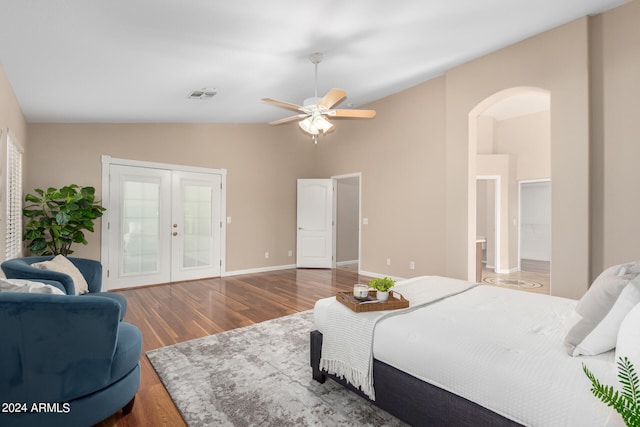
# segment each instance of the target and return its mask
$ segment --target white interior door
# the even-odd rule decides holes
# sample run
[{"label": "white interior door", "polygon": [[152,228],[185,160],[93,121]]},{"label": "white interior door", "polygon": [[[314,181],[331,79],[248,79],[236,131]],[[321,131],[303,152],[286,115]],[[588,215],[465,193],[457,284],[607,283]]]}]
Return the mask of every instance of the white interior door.
[{"label": "white interior door", "polygon": [[107,265],[106,274],[107,289],[112,289],[220,276],[222,271],[223,213],[223,174],[194,172],[159,168],[109,164],[108,210],[103,220],[103,239],[107,243],[102,247],[108,253],[103,258],[103,265]]},{"label": "white interior door", "polygon": [[220,276],[221,265],[220,246],[221,220],[219,203],[221,188],[221,175],[176,171],[172,175],[173,186],[172,255],[172,281],[190,280],[206,277],[215,277]]},{"label": "white interior door", "polygon": [[333,250],[333,179],[298,179],[297,184],[297,255],[296,259],[297,267],[304,268],[332,268],[333,264],[332,254]]},{"label": "white interior door", "polygon": [[111,165],[110,170],[109,203],[108,215],[109,251],[108,276],[109,288],[120,288],[146,284],[166,283],[170,281],[170,252],[162,249],[171,247],[170,230],[171,224],[171,171],[167,170],[116,165]]}]

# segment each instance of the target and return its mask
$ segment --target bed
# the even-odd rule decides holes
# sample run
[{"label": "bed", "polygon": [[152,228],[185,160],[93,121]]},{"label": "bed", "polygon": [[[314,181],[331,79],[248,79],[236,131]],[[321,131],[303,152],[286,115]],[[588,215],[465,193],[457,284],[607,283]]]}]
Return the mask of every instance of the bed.
[{"label": "bed", "polygon": [[[394,288],[412,302],[408,309],[382,312],[354,313],[333,298],[319,299],[314,308],[315,330],[311,332],[311,363],[314,379],[321,382],[328,378],[337,381],[411,425],[572,426],[606,426],[623,425],[619,415],[592,395],[589,381],[582,370],[583,362],[605,384],[617,384],[616,362],[622,351],[640,367],[640,343],[636,333],[640,318],[640,279],[629,269],[636,266],[632,263],[612,267],[603,272],[580,301],[472,283],[444,277],[426,276],[398,282]],[[369,358],[371,391],[359,376],[335,367],[332,361],[337,358],[345,366],[359,366],[362,352]],[[361,335],[370,323],[370,341],[361,342]],[[425,299],[421,294],[426,288],[432,293]]]}]

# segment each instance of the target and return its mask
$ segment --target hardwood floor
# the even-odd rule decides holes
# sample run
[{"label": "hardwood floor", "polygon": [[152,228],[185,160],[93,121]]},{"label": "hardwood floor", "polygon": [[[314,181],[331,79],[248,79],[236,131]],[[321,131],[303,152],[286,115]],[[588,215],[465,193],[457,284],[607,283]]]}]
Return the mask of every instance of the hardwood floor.
[{"label": "hardwood floor", "polygon": [[370,278],[358,275],[356,271],[345,269],[328,270],[310,269],[290,269],[263,273],[168,284],[120,291],[128,300],[128,309],[124,320],[137,326],[143,334],[143,354],[141,358],[141,383],[132,412],[124,417],[120,411],[96,426],[113,426],[127,427],[132,426],[185,426],[182,418],[144,353],[149,350],[260,322],[313,308],[318,299],[335,295],[339,291],[351,291],[355,283],[367,283]]},{"label": "hardwood floor", "polygon": [[483,283],[491,285],[495,283],[491,283],[491,279],[500,279],[501,287],[537,293],[548,294],[550,293],[550,275],[546,273],[526,271],[521,271],[505,274],[500,274],[496,273],[492,270],[484,268],[482,273]]}]

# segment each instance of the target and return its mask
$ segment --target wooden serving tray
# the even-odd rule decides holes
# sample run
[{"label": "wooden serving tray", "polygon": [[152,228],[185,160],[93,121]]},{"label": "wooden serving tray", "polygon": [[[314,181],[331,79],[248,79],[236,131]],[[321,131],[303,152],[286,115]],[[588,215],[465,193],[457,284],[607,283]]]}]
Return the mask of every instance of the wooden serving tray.
[{"label": "wooden serving tray", "polygon": [[341,303],[350,309],[355,312],[363,312],[402,309],[409,307],[409,301],[403,297],[400,293],[390,290],[388,301],[380,302],[368,302],[371,301],[376,301],[376,291],[369,291],[369,298],[365,301],[360,301],[353,296],[353,292],[338,292],[336,296],[337,301]]}]

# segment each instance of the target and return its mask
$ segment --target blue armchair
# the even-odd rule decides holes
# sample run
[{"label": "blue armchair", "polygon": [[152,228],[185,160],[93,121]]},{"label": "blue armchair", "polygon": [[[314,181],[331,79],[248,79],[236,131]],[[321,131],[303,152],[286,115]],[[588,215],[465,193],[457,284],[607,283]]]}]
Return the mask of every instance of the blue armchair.
[{"label": "blue armchair", "polygon": [[[59,288],[66,294],[71,295],[75,295],[75,288],[72,278],[68,275],[63,273],[50,270],[45,270],[34,267],[30,264],[51,260],[54,256],[31,256],[6,260],[0,266],[7,278],[12,279],[24,279],[34,281],[38,281],[47,280],[51,284]],[[79,269],[87,282],[89,289],[89,293],[84,295],[102,296],[117,300],[121,306],[121,317],[125,315],[127,308],[127,300],[123,295],[111,292],[102,292],[102,266],[100,262],[95,260],[75,257],[68,257],[69,260]]]},{"label": "blue armchair", "polygon": [[3,407],[0,413],[0,426],[91,426],[105,419],[120,409],[126,414],[131,411],[140,382],[140,359],[142,348],[141,332],[133,325],[120,321],[121,306],[116,300],[91,295],[80,297],[76,296],[7,292],[0,292],[0,335],[2,342],[0,350],[0,394]]}]

